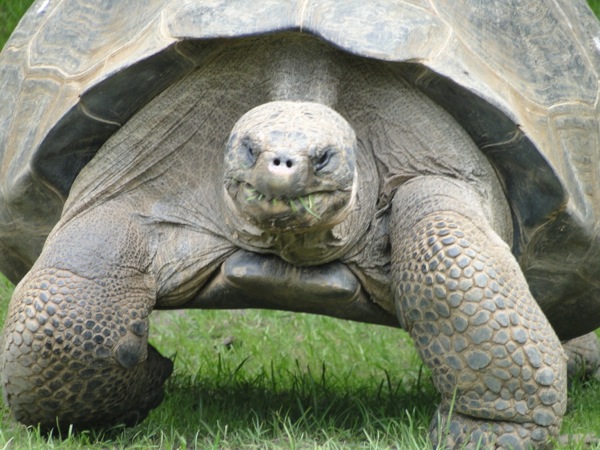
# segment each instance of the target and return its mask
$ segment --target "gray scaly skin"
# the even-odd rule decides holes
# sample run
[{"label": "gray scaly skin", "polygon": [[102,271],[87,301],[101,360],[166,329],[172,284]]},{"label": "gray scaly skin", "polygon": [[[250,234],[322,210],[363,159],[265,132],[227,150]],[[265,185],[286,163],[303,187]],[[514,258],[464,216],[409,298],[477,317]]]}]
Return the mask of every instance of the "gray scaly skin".
[{"label": "gray scaly skin", "polygon": [[578,378],[584,380],[592,378],[600,378],[600,345],[598,338],[594,332],[592,332],[563,343],[563,347],[568,357],[567,372],[570,380]]},{"label": "gray scaly skin", "polygon": [[[310,40],[299,40],[291,58],[267,42],[234,48],[221,56],[219,70],[201,70],[168,89],[128,122],[83,170],[72,189],[63,217],[49,237],[39,260],[15,291],[5,328],[2,380],[10,407],[17,420],[45,428],[72,423],[83,426],[136,421],[161,400],[163,383],[171,371],[171,363],[147,345],[148,316],[153,308],[247,306],[240,298],[259,299],[277,272],[289,283],[289,297],[279,299],[279,308],[295,310],[309,302],[305,294],[313,272],[327,266],[329,280],[347,280],[339,290],[341,301],[348,309],[368,307],[397,320],[410,332],[441,393],[440,422],[432,422],[432,442],[471,447],[480,441],[506,448],[544,447],[546,438],[557,435],[566,404],[566,362],[560,343],[531,295],[507,243],[511,235],[509,210],[493,170],[463,130],[441,109],[396,75],[392,90],[387,66],[348,56]],[[262,61],[280,65],[284,76],[264,78],[280,84],[268,89],[275,98],[255,108],[221,93],[254,92]],[[322,59],[331,60],[332,76],[347,88],[338,92],[322,91],[310,77],[320,73]],[[214,93],[214,110],[197,100],[198,92]],[[316,293],[326,300],[330,283],[319,283]],[[318,303],[310,305],[310,311],[337,314]],[[358,102],[368,105],[356,113],[345,105]],[[446,428],[447,412],[456,393],[454,412]],[[372,116],[359,121],[353,114]]]},{"label": "gray scaly skin", "polygon": [[[507,246],[488,225],[486,219],[477,208],[473,195],[465,186],[452,180],[433,177],[423,177],[403,185],[396,194],[393,205],[397,221],[393,222],[392,236],[398,241],[393,247],[394,285],[398,315],[404,328],[409,331],[422,357],[432,370],[436,387],[442,395],[442,403],[429,431],[434,444],[441,439],[451,448],[476,448],[477,443],[517,449],[543,446],[549,437],[557,435],[566,406],[566,358],[558,339],[531,295],[518,266]],[[448,424],[448,414],[455,395],[453,413]]]}]

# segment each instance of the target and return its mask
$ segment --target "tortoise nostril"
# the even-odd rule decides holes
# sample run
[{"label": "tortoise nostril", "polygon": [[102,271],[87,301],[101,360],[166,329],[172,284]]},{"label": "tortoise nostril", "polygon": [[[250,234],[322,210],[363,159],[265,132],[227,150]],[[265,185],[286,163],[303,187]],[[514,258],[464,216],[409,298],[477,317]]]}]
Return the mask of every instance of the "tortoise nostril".
[{"label": "tortoise nostril", "polygon": [[277,167],[284,165],[288,168],[292,168],[294,165],[294,163],[292,159],[282,159],[278,157],[278,158],[273,159],[272,164]]}]

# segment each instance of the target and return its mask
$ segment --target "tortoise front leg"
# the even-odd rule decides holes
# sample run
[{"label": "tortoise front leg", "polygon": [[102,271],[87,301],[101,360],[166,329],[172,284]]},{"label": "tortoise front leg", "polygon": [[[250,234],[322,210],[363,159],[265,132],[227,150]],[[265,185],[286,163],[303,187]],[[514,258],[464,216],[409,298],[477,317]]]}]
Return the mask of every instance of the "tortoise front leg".
[{"label": "tortoise front leg", "polygon": [[148,270],[150,260],[145,235],[121,208],[104,206],[78,216],[55,231],[46,244],[42,254],[32,269],[17,287],[12,299],[4,329],[2,376],[5,398],[15,418],[26,424],[40,424],[43,430],[73,424],[79,428],[122,423],[131,424],[141,419],[162,400],[162,385],[171,372],[173,364],[148,345],[148,318],[155,301],[154,284]]},{"label": "tortoise front leg", "polygon": [[477,444],[484,444],[479,448],[543,448],[549,438],[558,434],[566,406],[566,359],[559,340],[531,294],[520,269],[508,247],[492,229],[482,211],[480,200],[465,183],[439,177],[419,177],[400,187],[394,197],[391,222],[392,262],[397,313],[402,325],[411,335],[422,358],[432,371],[435,385],[443,399],[429,431],[434,445],[444,444],[449,448],[476,448]]}]

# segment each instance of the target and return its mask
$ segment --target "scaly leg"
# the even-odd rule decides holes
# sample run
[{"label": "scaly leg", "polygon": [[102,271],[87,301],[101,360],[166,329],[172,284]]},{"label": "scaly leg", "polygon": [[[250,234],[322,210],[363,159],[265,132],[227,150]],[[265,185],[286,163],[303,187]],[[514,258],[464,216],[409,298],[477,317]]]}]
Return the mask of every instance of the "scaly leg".
[{"label": "scaly leg", "polygon": [[507,449],[544,448],[549,437],[558,435],[566,404],[566,359],[559,340],[531,294],[519,267],[508,247],[492,229],[482,211],[480,198],[464,183],[440,177],[419,177],[401,186],[394,197],[391,222],[392,262],[397,313],[403,327],[409,331],[423,360],[432,370],[435,384],[443,399],[430,428],[432,443],[447,448],[477,448],[503,448]]},{"label": "scaly leg", "polygon": [[12,298],[3,336],[2,380],[5,398],[15,418],[25,424],[38,425],[45,430],[58,426],[65,429],[70,423],[80,427],[102,426],[121,423],[132,424],[141,419],[162,400],[162,385],[172,370],[172,363],[148,345],[148,317],[155,302],[153,281],[147,270],[150,261],[144,234],[122,209],[104,206],[90,211],[61,226],[49,239],[38,261],[17,288]]},{"label": "scaly leg", "polygon": [[563,347],[568,357],[568,362],[567,369],[569,380],[576,378],[584,379],[596,378],[600,378],[600,344],[597,336],[594,331],[570,340],[563,343]]}]

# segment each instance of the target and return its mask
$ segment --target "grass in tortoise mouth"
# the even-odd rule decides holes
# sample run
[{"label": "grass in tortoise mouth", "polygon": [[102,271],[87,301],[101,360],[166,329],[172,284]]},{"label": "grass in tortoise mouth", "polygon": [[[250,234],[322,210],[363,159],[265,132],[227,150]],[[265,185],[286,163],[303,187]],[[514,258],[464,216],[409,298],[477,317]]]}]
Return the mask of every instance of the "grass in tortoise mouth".
[{"label": "grass in tortoise mouth", "polygon": [[[320,215],[314,211],[314,194],[308,194],[308,195],[291,198],[273,198],[268,201],[275,207],[281,202],[289,205],[290,209],[295,213],[301,208],[308,212],[310,214],[318,219],[322,219]],[[258,191],[252,186],[244,182],[245,202],[261,201],[266,199],[266,196]]]}]

